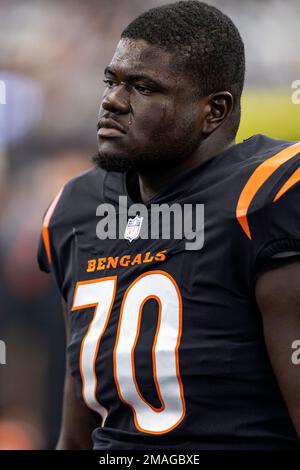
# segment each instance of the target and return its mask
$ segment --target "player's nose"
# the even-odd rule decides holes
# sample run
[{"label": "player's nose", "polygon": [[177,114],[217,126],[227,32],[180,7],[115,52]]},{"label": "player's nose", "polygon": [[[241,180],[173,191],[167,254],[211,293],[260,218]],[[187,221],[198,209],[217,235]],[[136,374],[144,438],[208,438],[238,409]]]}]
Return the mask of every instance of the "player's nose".
[{"label": "player's nose", "polygon": [[102,107],[104,110],[112,112],[127,113],[130,111],[130,104],[128,99],[125,95],[125,92],[128,96],[128,93],[124,89],[123,85],[121,84],[109,92],[104,98],[102,102]]}]

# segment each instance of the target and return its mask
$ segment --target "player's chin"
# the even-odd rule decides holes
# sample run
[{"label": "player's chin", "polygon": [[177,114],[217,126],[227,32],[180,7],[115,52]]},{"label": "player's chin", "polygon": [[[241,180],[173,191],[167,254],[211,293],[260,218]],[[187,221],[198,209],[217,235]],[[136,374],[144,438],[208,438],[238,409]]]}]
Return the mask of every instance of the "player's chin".
[{"label": "player's chin", "polygon": [[125,151],[126,150],[121,151],[120,149],[109,149],[104,146],[100,146],[97,154],[93,157],[93,161],[96,166],[108,171],[125,172],[134,168],[135,166],[130,156],[130,153]]}]

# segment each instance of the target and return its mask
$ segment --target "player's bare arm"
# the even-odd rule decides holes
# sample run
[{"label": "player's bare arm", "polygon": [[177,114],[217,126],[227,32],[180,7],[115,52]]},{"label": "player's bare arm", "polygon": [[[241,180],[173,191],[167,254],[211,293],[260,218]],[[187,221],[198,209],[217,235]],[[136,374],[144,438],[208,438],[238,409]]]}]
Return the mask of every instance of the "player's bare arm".
[{"label": "player's bare arm", "polygon": [[[63,412],[62,421],[59,439],[55,450],[87,450],[92,448],[92,443],[91,434],[93,430],[97,425],[94,415],[91,411],[80,402],[76,396],[75,389],[75,382],[70,372],[67,357],[66,360],[66,365],[65,380],[63,404]],[[65,318],[66,339],[68,345],[70,338],[69,311],[65,302],[66,301],[62,301]]]},{"label": "player's bare arm", "polygon": [[260,274],[257,279],[256,288],[256,298],[262,314],[266,344],[272,365],[281,390],[296,430],[300,439],[300,379],[299,366],[293,364],[292,357],[293,350],[291,346],[295,340],[300,339],[300,264],[299,260],[276,268],[270,269]]}]

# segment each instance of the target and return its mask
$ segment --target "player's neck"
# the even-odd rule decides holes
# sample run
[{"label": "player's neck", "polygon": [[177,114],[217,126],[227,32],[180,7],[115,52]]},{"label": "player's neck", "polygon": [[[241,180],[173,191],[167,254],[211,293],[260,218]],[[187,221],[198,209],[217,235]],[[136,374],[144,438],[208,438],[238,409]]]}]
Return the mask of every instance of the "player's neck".
[{"label": "player's neck", "polygon": [[171,168],[157,172],[157,170],[143,174],[138,175],[139,179],[140,195],[142,201],[146,202],[153,198],[157,194],[167,185],[169,184],[182,173],[197,166],[230,148],[230,147],[236,143],[234,139],[225,145],[215,141],[213,146],[208,140],[207,138],[196,151],[183,161]]}]

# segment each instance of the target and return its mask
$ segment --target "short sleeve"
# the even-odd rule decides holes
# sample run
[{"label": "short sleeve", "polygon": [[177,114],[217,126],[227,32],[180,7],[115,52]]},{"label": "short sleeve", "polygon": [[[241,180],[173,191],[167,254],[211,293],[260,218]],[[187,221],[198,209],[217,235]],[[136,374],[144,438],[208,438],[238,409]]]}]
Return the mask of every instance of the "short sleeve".
[{"label": "short sleeve", "polygon": [[52,254],[54,246],[53,233],[51,233],[51,225],[52,221],[56,214],[58,202],[59,202],[64,188],[62,188],[52,202],[48,208],[44,216],[42,224],[42,229],[40,238],[39,242],[37,258],[38,264],[41,270],[48,273],[52,272],[51,267],[53,263],[53,258]]},{"label": "short sleeve", "polygon": [[251,218],[251,223],[253,234],[252,242],[253,244],[253,252],[255,259],[255,266],[258,270],[268,263],[270,259],[297,256],[300,252],[300,181],[288,189],[288,185],[282,187],[277,193],[271,201],[255,213]]},{"label": "short sleeve", "polygon": [[38,249],[37,257],[38,263],[40,270],[44,272],[49,273],[51,272],[50,264],[48,259],[44,243],[42,234],[41,234],[39,242]]}]

